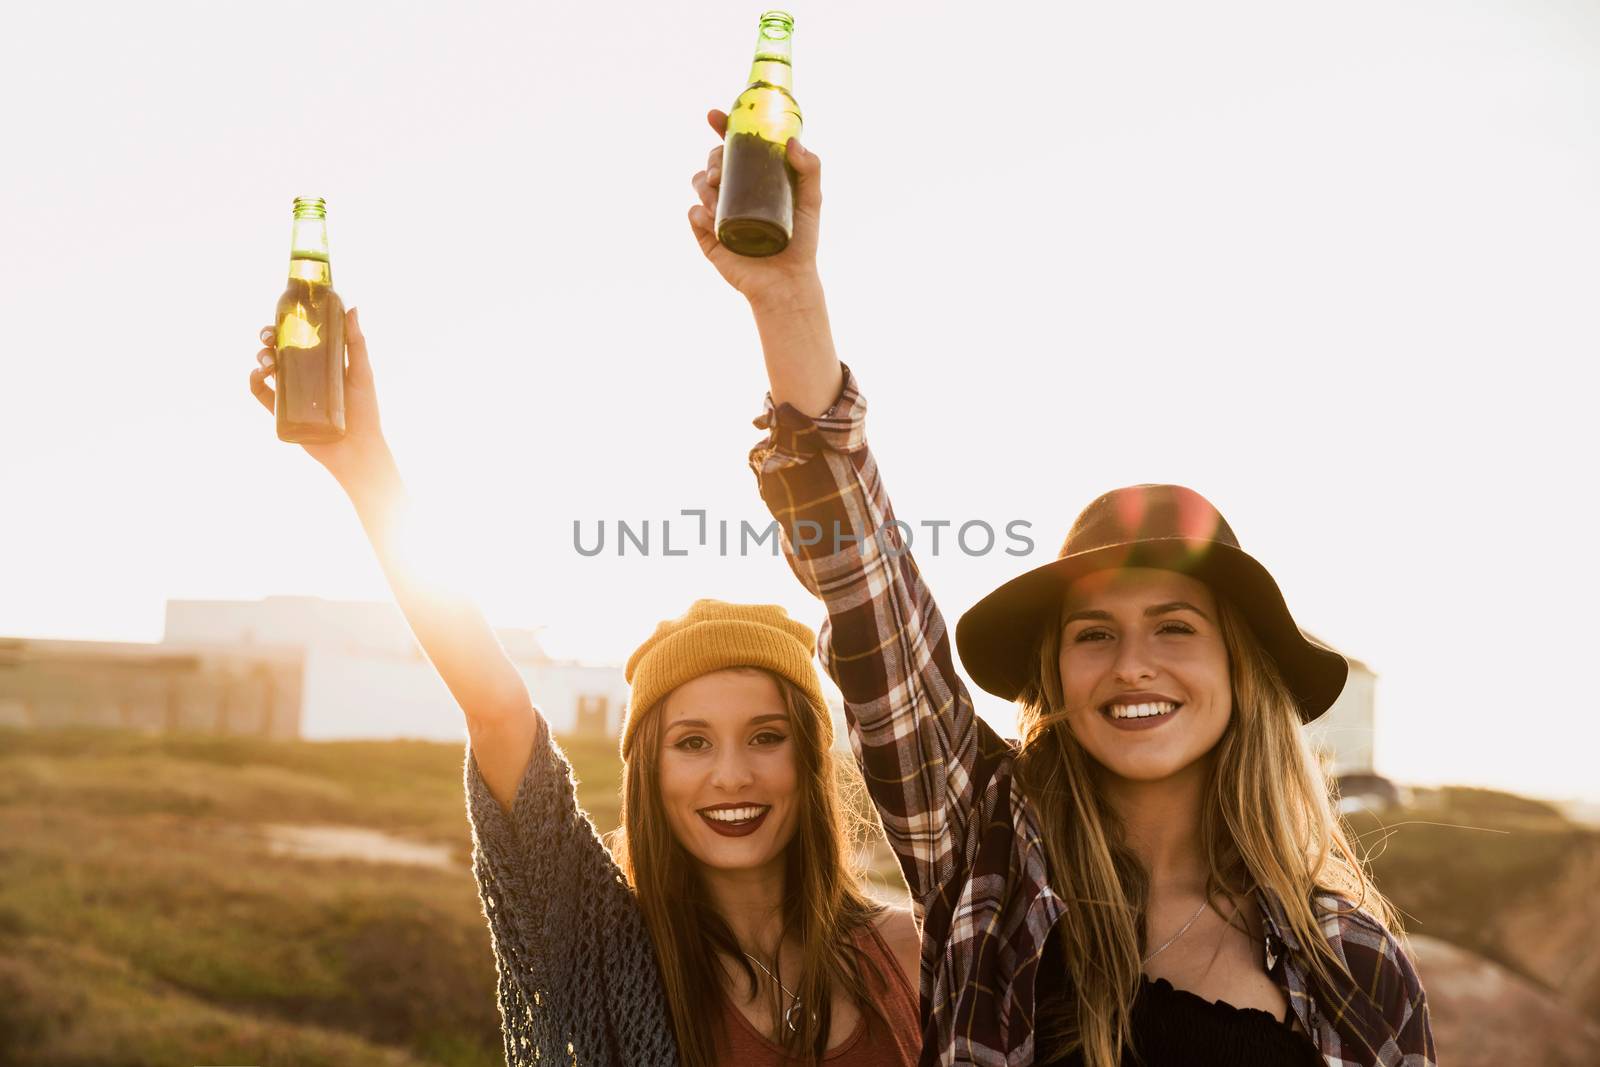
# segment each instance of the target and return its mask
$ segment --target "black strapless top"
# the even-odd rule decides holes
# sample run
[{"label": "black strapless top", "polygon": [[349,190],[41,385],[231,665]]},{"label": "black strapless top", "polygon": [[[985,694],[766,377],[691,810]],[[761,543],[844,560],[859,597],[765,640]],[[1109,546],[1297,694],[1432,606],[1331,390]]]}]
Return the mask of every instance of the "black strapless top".
[{"label": "black strapless top", "polygon": [[[1268,1012],[1209,1001],[1193,993],[1175,988],[1166,979],[1144,979],[1133,1006],[1130,1035],[1139,1059],[1126,1049],[1121,1062],[1127,1067],[1239,1067],[1244,1064],[1265,1067],[1323,1067],[1324,1059],[1310,1038]],[[1059,954],[1052,962],[1050,948],[1058,950],[1059,942],[1054,937],[1041,962],[1038,1017],[1047,1017],[1064,994]],[[1036,1062],[1041,1067],[1079,1067],[1082,1056],[1048,1059],[1045,1048],[1038,1048]]]}]

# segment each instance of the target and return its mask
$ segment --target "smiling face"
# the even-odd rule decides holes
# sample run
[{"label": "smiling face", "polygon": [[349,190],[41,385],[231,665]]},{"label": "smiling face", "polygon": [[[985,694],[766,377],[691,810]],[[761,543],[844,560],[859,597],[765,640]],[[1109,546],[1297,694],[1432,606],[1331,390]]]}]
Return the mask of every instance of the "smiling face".
[{"label": "smiling face", "polygon": [[1205,583],[1168,570],[1131,568],[1085,575],[1068,588],[1063,609],[1059,665],[1064,705],[1074,737],[1106,772],[1130,781],[1157,782],[1199,765],[1223,735],[1233,713],[1229,658],[1220,627],[1216,600]]},{"label": "smiling face", "polygon": [[677,687],[664,701],[658,768],[659,794],[667,822],[675,838],[696,861],[712,869],[728,871],[756,869],[782,862],[784,851],[797,830],[800,806],[800,781],[793,729],[783,695],[774,679],[762,671],[730,669],[707,673]]}]

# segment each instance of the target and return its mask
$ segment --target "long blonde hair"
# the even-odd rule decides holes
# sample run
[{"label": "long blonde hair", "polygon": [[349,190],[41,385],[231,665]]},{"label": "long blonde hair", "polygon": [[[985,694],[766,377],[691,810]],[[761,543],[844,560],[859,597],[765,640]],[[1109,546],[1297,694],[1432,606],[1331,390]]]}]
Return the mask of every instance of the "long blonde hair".
[{"label": "long blonde hair", "polygon": [[[797,686],[780,676],[763,670],[779,686],[792,727],[799,783],[799,826],[787,848],[783,927],[800,942],[802,962],[798,977],[779,976],[804,1007],[795,1033],[780,1025],[777,1039],[795,1062],[810,1064],[819,1061],[826,1048],[831,1023],[830,1002],[834,989],[844,990],[868,1017],[884,1018],[868,985],[869,973],[879,989],[885,977],[856,948],[855,936],[878,920],[884,908],[866,896],[850,854],[849,808],[840,794],[838,761],[828,743],[827,710],[814,705]],[[673,834],[660,804],[659,757],[664,721],[659,704],[646,713],[632,757],[624,763],[622,825],[616,844],[619,862],[635,892],[652,935],[683,1067],[715,1067],[724,1035],[721,1029],[724,973],[717,953],[731,957],[746,972],[751,998],[759,988],[756,972],[704,889],[697,864]],[[772,988],[772,1019],[783,1019],[783,995]]]},{"label": "long blonde hair", "polygon": [[[1338,893],[1394,932],[1399,928],[1393,909],[1376,888],[1331,802],[1329,787],[1303,736],[1297,703],[1240,611],[1218,596],[1220,626],[1230,665],[1233,713],[1215,749],[1200,821],[1201,845],[1208,862],[1207,899],[1222,896],[1236,902],[1259,887],[1271,891],[1282,904],[1295,936],[1306,947],[1317,987],[1330,993],[1335,970],[1348,973],[1321,933],[1312,900],[1317,891]],[[1052,625],[1040,637],[1033,680],[1020,697],[1023,743],[1018,780],[1039,813],[1054,887],[1065,909],[1057,928],[1068,976],[1065,1010],[1035,1033],[1042,1055],[1080,1052],[1086,1067],[1117,1067],[1129,1042],[1132,1004],[1141,983],[1147,875],[1124,840],[1119,821],[1094,783],[1093,762],[1068,726],[1059,666],[1061,627]]]}]

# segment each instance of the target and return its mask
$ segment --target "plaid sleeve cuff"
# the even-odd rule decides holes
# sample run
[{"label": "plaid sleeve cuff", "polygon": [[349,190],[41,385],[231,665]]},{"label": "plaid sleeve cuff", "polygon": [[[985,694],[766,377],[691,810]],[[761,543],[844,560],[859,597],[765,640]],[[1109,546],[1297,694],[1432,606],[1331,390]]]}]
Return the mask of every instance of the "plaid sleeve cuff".
[{"label": "plaid sleeve cuff", "polygon": [[755,428],[768,430],[768,436],[751,452],[751,464],[758,476],[804,463],[809,458],[825,450],[849,454],[866,448],[865,420],[867,405],[854,374],[847,365],[842,365],[845,379],[840,394],[828,411],[815,418],[809,417],[788,403],[775,407],[770,392],[766,395],[762,414],[754,420]]}]

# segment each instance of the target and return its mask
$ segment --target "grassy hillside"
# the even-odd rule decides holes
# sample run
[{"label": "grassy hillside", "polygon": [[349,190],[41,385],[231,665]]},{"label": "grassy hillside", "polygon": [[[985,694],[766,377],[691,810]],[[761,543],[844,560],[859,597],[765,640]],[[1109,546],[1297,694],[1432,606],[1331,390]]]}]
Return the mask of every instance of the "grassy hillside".
[{"label": "grassy hillside", "polygon": [[1372,853],[1372,867],[1380,887],[1404,913],[1408,931],[1437,937],[1482,955],[1558,993],[1563,1001],[1592,1018],[1600,1019],[1600,831],[1573,823],[1554,808],[1540,802],[1487,790],[1449,788],[1422,794],[1408,810],[1379,817],[1361,813],[1351,824]]},{"label": "grassy hillside", "polygon": [[[0,1062],[46,1067],[88,1064],[446,1064],[474,1067],[502,1062],[489,940],[467,864],[470,846],[461,785],[462,746],[424,743],[274,743],[211,737],[147,737],[101,731],[0,732]],[[272,855],[258,829],[265,823],[355,824],[449,846],[460,863],[458,872]],[[602,827],[616,818],[616,754],[611,742],[568,745]]]},{"label": "grassy hillside", "polygon": [[[273,743],[229,738],[133,735],[104,731],[0,732],[0,1066],[258,1064],[488,1067],[502,1062],[492,955],[467,861],[470,844],[461,788],[462,745],[424,743]],[[1433,793],[1406,815],[1356,819],[1382,886],[1408,915],[1411,928],[1468,947],[1533,978],[1600,1017],[1596,896],[1600,833],[1576,827],[1543,805],[1471,789]],[[282,823],[365,827],[448,848],[455,870],[275,855],[262,828]],[[581,781],[581,797],[603,831],[616,825],[618,764],[613,742],[586,740],[565,744]],[[885,882],[895,875],[880,851],[876,869]]]}]

